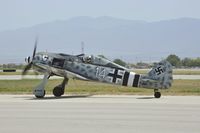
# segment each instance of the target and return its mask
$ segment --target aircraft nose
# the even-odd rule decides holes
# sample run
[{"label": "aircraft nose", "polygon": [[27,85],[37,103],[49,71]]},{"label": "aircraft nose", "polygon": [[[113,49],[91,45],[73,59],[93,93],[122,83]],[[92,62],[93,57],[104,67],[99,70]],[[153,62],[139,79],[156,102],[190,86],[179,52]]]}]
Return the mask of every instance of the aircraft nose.
[{"label": "aircraft nose", "polygon": [[27,64],[30,63],[30,56],[29,56],[25,58],[25,61]]}]

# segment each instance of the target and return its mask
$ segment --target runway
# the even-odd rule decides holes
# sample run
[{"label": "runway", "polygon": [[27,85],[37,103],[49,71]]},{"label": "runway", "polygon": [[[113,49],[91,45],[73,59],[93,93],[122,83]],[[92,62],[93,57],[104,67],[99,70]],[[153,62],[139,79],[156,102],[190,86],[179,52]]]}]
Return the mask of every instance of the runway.
[{"label": "runway", "polygon": [[43,99],[36,99],[31,95],[0,95],[0,133],[34,133],[38,132],[47,133],[98,133],[170,133],[199,133],[200,129],[200,96],[164,96],[160,99],[156,99],[149,96],[121,96],[110,95],[100,96],[89,96],[85,95],[79,96],[64,96],[61,98],[55,98],[49,95]]}]

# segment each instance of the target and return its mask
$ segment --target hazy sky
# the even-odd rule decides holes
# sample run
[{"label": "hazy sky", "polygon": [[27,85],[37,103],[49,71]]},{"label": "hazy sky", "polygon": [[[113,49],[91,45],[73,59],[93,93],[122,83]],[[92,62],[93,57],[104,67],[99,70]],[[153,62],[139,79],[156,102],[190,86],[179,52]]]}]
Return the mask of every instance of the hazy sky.
[{"label": "hazy sky", "polygon": [[143,20],[150,21],[154,21],[184,17],[200,18],[200,0],[0,0],[0,31],[11,29],[17,29],[15,28],[25,27],[37,24],[56,20],[60,20],[67,19],[78,16],[89,16],[94,17],[105,16],[109,16],[128,19]]}]

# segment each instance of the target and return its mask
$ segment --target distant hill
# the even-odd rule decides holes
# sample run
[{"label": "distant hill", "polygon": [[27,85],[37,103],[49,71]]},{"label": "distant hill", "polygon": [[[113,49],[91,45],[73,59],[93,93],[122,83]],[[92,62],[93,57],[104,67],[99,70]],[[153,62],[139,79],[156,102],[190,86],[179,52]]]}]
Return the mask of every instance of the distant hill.
[{"label": "distant hill", "polygon": [[35,38],[38,34],[39,38],[38,51],[60,52],[78,54],[81,52],[81,42],[83,41],[85,45],[85,54],[93,54],[97,55],[102,54],[111,59],[118,58],[131,62],[144,61],[156,61],[166,57],[168,54],[175,54],[181,57],[195,57],[200,56],[200,19],[184,18],[154,22],[149,22],[134,20],[128,20],[109,17],[108,16],[95,18],[87,17],[78,17],[67,20],[57,21],[36,25],[32,27],[27,27],[9,31],[0,32],[0,45],[1,49],[0,56],[0,63],[15,62],[23,62],[25,56],[32,55],[32,52]]}]

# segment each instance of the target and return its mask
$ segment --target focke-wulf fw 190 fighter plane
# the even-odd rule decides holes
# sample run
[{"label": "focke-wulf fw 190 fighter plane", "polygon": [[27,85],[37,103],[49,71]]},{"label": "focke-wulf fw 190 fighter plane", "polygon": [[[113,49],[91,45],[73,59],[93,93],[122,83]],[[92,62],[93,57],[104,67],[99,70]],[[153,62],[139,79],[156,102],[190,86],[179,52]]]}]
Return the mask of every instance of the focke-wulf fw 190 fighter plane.
[{"label": "focke-wulf fw 190 fighter plane", "polygon": [[45,95],[45,86],[50,76],[55,76],[53,75],[64,77],[63,82],[54,88],[53,91],[54,96],[59,97],[64,94],[65,86],[67,84],[70,77],[86,80],[108,83],[126,86],[145,88],[153,89],[155,98],[160,98],[161,96],[160,89],[167,89],[171,87],[172,81],[172,67],[170,63],[164,60],[155,65],[150,72],[146,75],[137,74],[128,70],[128,69],[106,59],[99,57],[91,56],[87,56],[83,54],[77,55],[69,55],[61,53],[56,53],[40,52],[36,53],[37,40],[36,40],[34,49],[32,57],[26,57],[26,61],[28,64],[23,71],[21,75],[25,75],[29,69],[33,66],[34,70],[44,73],[44,77],[41,83],[33,90],[33,94],[38,98],[43,98]]}]

